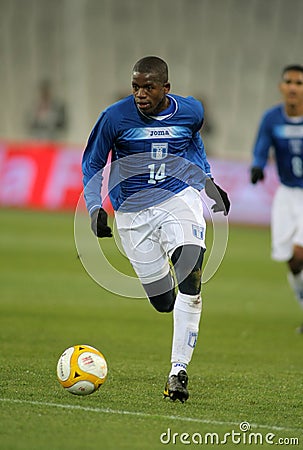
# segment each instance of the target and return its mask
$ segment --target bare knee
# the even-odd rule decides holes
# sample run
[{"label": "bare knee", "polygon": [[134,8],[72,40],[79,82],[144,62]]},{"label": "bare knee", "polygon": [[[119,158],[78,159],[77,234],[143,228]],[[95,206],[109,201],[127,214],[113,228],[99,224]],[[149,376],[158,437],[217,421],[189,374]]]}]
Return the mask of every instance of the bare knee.
[{"label": "bare knee", "polygon": [[288,264],[290,269],[293,274],[297,274],[301,272],[303,268],[303,247],[295,244],[292,258],[288,261]]}]

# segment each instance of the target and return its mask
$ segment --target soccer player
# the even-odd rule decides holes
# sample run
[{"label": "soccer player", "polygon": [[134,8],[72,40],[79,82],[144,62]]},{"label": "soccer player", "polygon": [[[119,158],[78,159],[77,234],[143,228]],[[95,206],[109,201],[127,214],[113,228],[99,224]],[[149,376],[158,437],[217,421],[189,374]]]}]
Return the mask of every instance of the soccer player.
[{"label": "soccer player", "polygon": [[[283,103],[277,105],[266,111],[262,118],[253,151],[253,158],[251,170],[251,182],[254,184],[264,179],[264,171],[268,158],[270,148],[273,148],[278,173],[281,184],[278,188],[273,201],[271,220],[272,246],[272,258],[277,261],[286,261],[288,268],[288,281],[298,301],[303,309],[303,178],[303,65],[288,65],[282,71],[282,78],[279,86],[283,99]],[[302,333],[303,325],[297,330]]]},{"label": "soccer player", "polygon": [[85,200],[91,219],[91,227],[97,237],[111,237],[112,233],[107,221],[107,214],[103,208],[100,194],[102,182],[102,172],[111,149],[111,170],[109,180],[109,194],[115,213],[116,224],[125,252],[141,282],[152,306],[161,313],[173,311],[174,325],[170,370],[164,392],[165,397],[183,402],[189,398],[187,367],[191,359],[196,344],[202,307],[201,292],[201,277],[203,257],[205,249],[205,233],[206,229],[199,189],[205,188],[207,195],[215,201],[213,208],[215,212],[222,211],[227,215],[230,207],[228,195],[212,181],[210,168],[199,131],[203,122],[203,108],[200,102],[191,97],[186,98],[170,94],[167,63],[155,55],[141,58],[135,65],[132,72],[132,94],[110,106],[101,113],[89,137],[82,163]]}]

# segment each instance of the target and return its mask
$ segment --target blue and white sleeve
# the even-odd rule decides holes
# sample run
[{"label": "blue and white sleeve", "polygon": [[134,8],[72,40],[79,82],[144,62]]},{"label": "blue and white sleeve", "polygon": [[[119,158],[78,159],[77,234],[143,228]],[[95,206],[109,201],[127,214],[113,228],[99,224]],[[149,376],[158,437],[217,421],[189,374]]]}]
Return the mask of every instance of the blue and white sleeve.
[{"label": "blue and white sleeve", "polygon": [[195,165],[200,169],[196,173],[195,178],[198,178],[196,182],[200,184],[200,189],[204,188],[205,183],[206,179],[212,177],[210,165],[207,158],[203,142],[199,132],[196,132],[193,137],[192,142],[188,150],[187,154],[187,158]]},{"label": "blue and white sleeve", "polygon": [[272,140],[271,129],[268,124],[267,116],[265,114],[261,120],[257,135],[255,141],[253,152],[253,156],[252,167],[258,167],[262,169],[266,166],[267,161],[270,148],[272,145]]},{"label": "blue and white sleeve", "polygon": [[103,171],[107,161],[109,153],[112,147],[114,138],[113,137],[114,134],[109,121],[105,113],[102,113],[90,134],[82,159],[82,167],[84,190],[84,196],[87,209],[90,215],[95,210],[102,207],[101,191],[103,179]]}]

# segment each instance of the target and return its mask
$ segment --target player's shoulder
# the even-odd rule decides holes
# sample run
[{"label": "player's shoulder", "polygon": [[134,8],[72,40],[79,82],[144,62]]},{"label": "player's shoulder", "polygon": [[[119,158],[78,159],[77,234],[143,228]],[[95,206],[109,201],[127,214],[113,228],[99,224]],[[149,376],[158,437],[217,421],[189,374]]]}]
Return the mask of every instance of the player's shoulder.
[{"label": "player's shoulder", "polygon": [[193,106],[199,109],[203,109],[203,107],[201,101],[192,96],[182,96],[174,94],[169,94],[169,96],[173,97],[177,102],[178,103],[183,106],[193,107]]},{"label": "player's shoulder", "polygon": [[100,113],[95,125],[94,128],[98,129],[101,126],[105,126],[109,129],[117,131],[121,123],[125,117],[129,117],[133,115],[134,105],[133,98],[130,94],[130,96],[124,98],[108,106]]},{"label": "player's shoulder", "polygon": [[117,101],[106,108],[105,111],[108,114],[114,114],[126,112],[130,112],[128,111],[134,108],[134,102],[133,95],[130,95]]},{"label": "player's shoulder", "polygon": [[113,128],[117,131],[120,125],[126,118],[133,117],[135,113],[135,106],[132,94],[106,107],[99,117],[99,121],[105,123],[107,122]]},{"label": "player's shoulder", "polygon": [[192,96],[188,96],[186,97],[174,94],[169,94],[170,96],[174,98],[178,105],[178,108],[180,112],[184,114],[194,115],[198,118],[199,122],[202,118],[203,120],[204,111],[202,103],[198,100]]},{"label": "player's shoulder", "polygon": [[274,121],[278,119],[281,119],[283,115],[283,104],[277,104],[265,110],[262,116],[262,120],[265,121]]}]

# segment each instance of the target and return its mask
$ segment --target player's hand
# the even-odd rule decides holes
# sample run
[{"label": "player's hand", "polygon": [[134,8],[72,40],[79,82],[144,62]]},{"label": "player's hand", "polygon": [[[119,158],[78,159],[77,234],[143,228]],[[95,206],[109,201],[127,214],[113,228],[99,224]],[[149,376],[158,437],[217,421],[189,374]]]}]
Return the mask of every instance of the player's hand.
[{"label": "player's hand", "polygon": [[112,237],[112,232],[111,228],[107,225],[107,218],[108,216],[106,212],[103,208],[99,208],[94,211],[91,215],[91,228],[93,232],[96,236],[101,238],[104,237]]},{"label": "player's hand", "polygon": [[230,207],[230,201],[228,197],[228,194],[210,178],[209,177],[206,181],[205,186],[205,192],[208,197],[216,201],[214,205],[212,205],[212,210],[215,212],[223,212],[225,216],[229,213]]},{"label": "player's hand", "polygon": [[264,174],[263,170],[259,167],[252,167],[251,170],[251,182],[252,184],[256,184],[259,180],[260,181],[264,179]]}]

